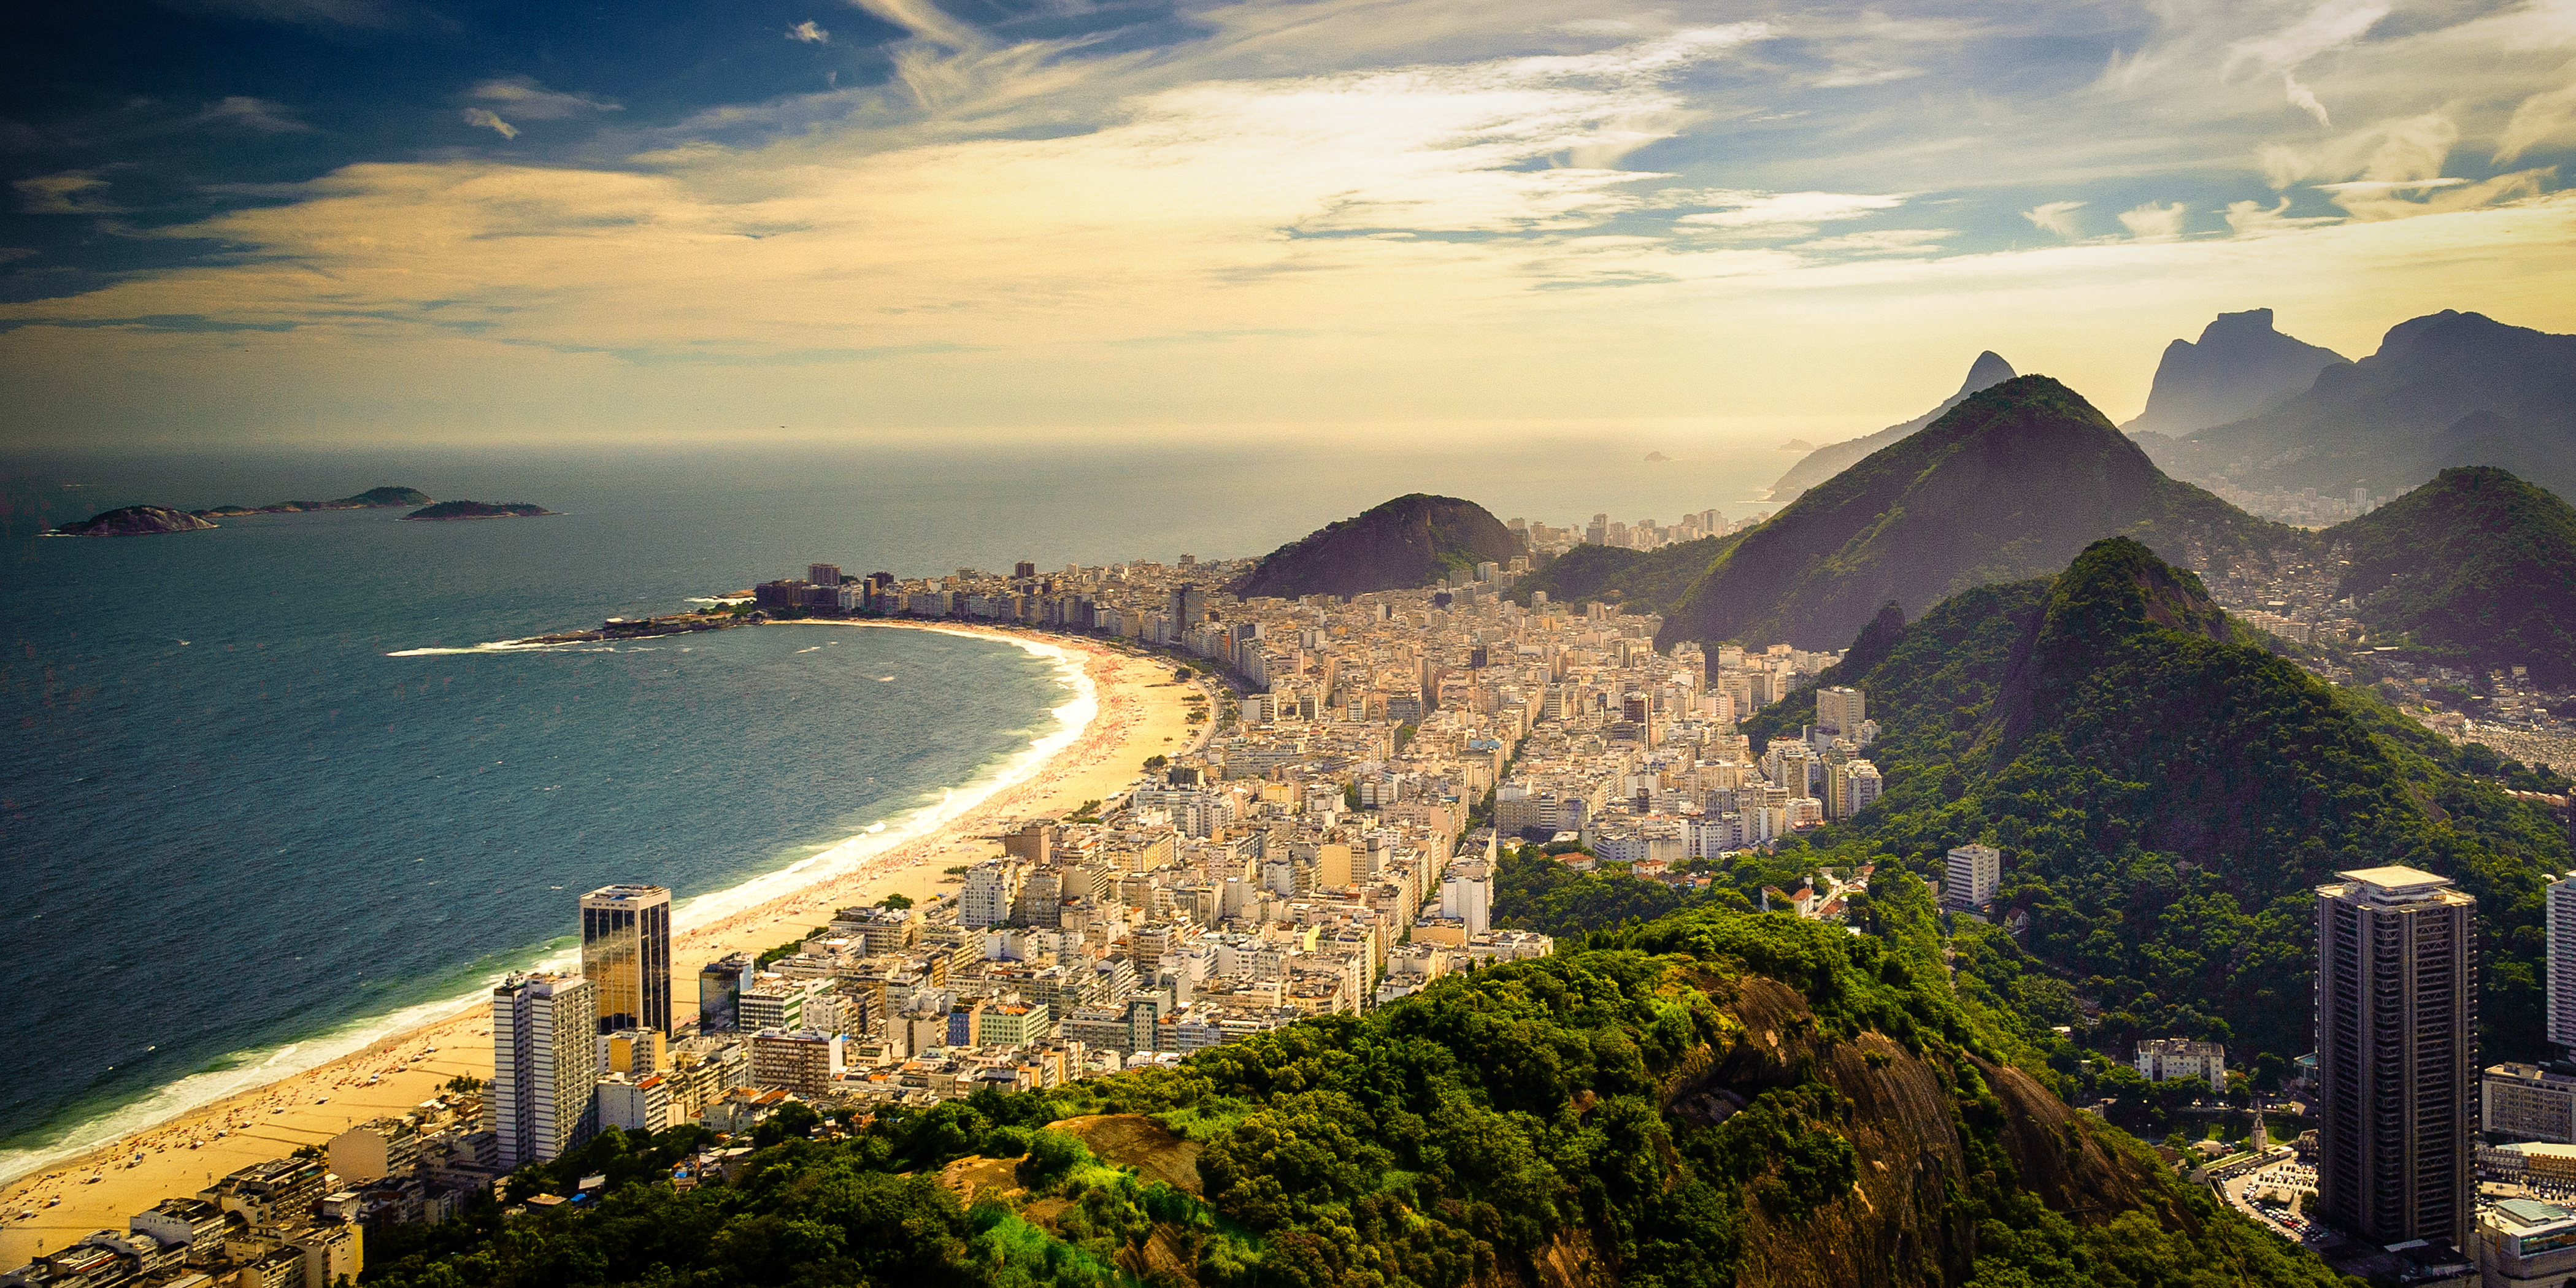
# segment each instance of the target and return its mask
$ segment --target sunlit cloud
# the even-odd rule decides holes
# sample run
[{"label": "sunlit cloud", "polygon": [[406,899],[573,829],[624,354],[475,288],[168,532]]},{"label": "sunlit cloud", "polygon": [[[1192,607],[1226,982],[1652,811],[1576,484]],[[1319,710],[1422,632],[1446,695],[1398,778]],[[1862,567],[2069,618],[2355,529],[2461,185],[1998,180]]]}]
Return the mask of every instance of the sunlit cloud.
[{"label": "sunlit cloud", "polygon": [[19,197],[21,210],[33,214],[89,214],[112,213],[120,209],[105,198],[108,182],[89,172],[66,172],[14,181],[13,186]]},{"label": "sunlit cloud", "polygon": [[265,133],[280,134],[313,133],[316,127],[293,117],[278,105],[249,96],[228,96],[204,108],[198,118],[199,122],[226,124]]},{"label": "sunlit cloud", "polygon": [[2041,230],[2061,238],[2072,239],[2081,236],[2081,230],[2073,214],[2088,203],[2080,200],[2058,200],[2044,203],[2022,213],[2022,217]]},{"label": "sunlit cloud", "polygon": [[[499,104],[519,119],[550,120],[565,119],[595,112],[621,111],[620,104],[583,95],[549,90],[531,77],[515,76],[484,81],[468,92],[470,97],[486,102]],[[489,122],[475,121],[481,126]]]},{"label": "sunlit cloud", "polygon": [[2117,218],[2133,237],[2140,239],[2170,239],[2182,235],[2187,220],[2188,207],[2179,202],[2162,205],[2150,202],[2120,214]]},{"label": "sunlit cloud", "polygon": [[786,38],[803,43],[829,43],[830,33],[822,28],[814,20],[806,20],[792,26],[785,31]]},{"label": "sunlit cloud", "polygon": [[470,107],[462,110],[461,117],[468,125],[489,129],[507,139],[516,139],[521,132],[518,128],[488,109]]}]

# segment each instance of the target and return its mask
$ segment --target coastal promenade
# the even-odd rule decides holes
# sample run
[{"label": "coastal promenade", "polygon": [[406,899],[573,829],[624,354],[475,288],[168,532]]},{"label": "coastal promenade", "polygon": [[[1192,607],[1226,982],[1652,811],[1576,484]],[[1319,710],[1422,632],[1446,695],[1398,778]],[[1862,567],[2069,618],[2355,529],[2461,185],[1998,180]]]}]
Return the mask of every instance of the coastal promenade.
[{"label": "coastal promenade", "polygon": [[[326,1065],[210,1103],[79,1158],[42,1169],[0,1188],[0,1267],[17,1265],[101,1229],[125,1230],[128,1217],[165,1197],[190,1194],[237,1168],[323,1142],[358,1122],[409,1110],[457,1075],[491,1076],[487,1008],[476,1005]],[[945,870],[981,859],[993,846],[981,838],[1029,816],[1069,814],[1086,801],[1104,800],[1133,782],[1145,758],[1192,746],[1206,726],[1188,723],[1184,698],[1202,691],[1175,679],[1172,660],[1120,650],[1080,637],[944,624],[833,622],[783,624],[765,629],[926,629],[1041,641],[1076,655],[1093,687],[1097,711],[1071,744],[945,825],[870,858],[857,869],[705,924],[680,926],[673,940],[675,975],[736,950],[767,950],[829,920],[835,908],[900,893],[921,900],[956,889]],[[675,1020],[694,1017],[694,990],[674,999]]]}]

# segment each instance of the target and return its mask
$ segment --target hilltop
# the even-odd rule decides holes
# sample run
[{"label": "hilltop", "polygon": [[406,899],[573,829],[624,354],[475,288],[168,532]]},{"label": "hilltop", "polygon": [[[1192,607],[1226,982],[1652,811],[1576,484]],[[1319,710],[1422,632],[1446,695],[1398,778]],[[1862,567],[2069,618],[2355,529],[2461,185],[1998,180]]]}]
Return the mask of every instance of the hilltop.
[{"label": "hilltop", "polygon": [[196,515],[164,507],[145,505],[137,505],[106,511],[85,520],[60,525],[52,531],[59,535],[94,537],[145,535],[212,529],[219,526]]},{"label": "hilltop", "polygon": [[914,1108],[883,1108],[840,1141],[764,1124],[734,1183],[711,1174],[685,1194],[668,1184],[669,1164],[707,1134],[686,1126],[640,1142],[613,1130],[565,1159],[512,1177],[511,1196],[571,1192],[585,1173],[607,1181],[588,1201],[509,1220],[490,1207],[423,1235],[401,1226],[369,1256],[369,1282],[391,1288],[452,1284],[551,1285],[576,1265],[587,1282],[1161,1285],[1382,1285],[1386,1288],[1873,1285],[2168,1283],[2188,1268],[2223,1264],[2231,1285],[2326,1285],[2336,1281],[2312,1255],[2264,1235],[2122,1133],[2069,1109],[2051,1088],[2064,1081],[1980,1006],[1954,995],[1927,888],[1894,872],[1869,898],[1870,935],[1792,917],[1703,909],[1604,934],[1552,956],[1456,974],[1366,1015],[1328,1014],[1195,1053],[1176,1067]]},{"label": "hilltop", "polygon": [[2273,548],[2300,539],[2293,530],[2256,520],[2197,487],[2171,480],[2082,397],[2046,376],[2021,376],[1972,395],[1927,428],[1899,441],[1813,489],[1721,553],[1665,622],[1659,645],[1687,639],[1840,648],[1890,600],[1910,615],[1968,587],[2052,573],[2098,537],[2136,536],[2172,559],[2193,563]]},{"label": "hilltop", "polygon": [[[2085,981],[2106,1013],[2093,1045],[2110,1052],[2138,1035],[2240,1040],[2271,1053],[2306,1050],[2311,1016],[2308,890],[2341,869],[2401,862],[2451,877],[2478,899],[2494,962],[2482,972],[2481,1019],[2491,1057],[2524,1058],[2538,1054],[2541,885],[2576,862],[2566,830],[2542,809],[2471,773],[2472,758],[2356,690],[2337,690],[2261,647],[2217,610],[2196,578],[2130,539],[2093,544],[2057,576],[1969,590],[1852,654],[1816,682],[1861,686],[1885,733],[1870,750],[1888,785],[1880,805],[1815,841],[1864,843],[1908,856],[1917,871],[1936,871],[1948,847],[1982,840],[2006,854],[1998,913],[2027,915],[2026,947],[2059,978]],[[1812,689],[1766,709],[1745,724],[1758,746],[1813,719]]]},{"label": "hilltop", "polygon": [[2310,389],[2258,414],[2174,440],[2146,440],[2161,466],[2179,476],[2251,488],[2314,488],[2333,496],[2357,487],[2387,495],[2413,488],[2449,465],[2498,465],[2562,494],[2576,494],[2576,337],[2505,325],[2481,314],[2446,311],[2397,324],[2375,353],[2357,362],[2323,369]]},{"label": "hilltop", "polygon": [[2139,416],[2121,426],[2124,433],[2152,432],[2175,437],[2239,420],[2311,387],[2322,370],[2350,363],[2333,350],[2304,342],[2275,330],[2273,310],[2265,308],[2220,314],[2203,329],[2197,343],[2176,339],[2167,346],[2156,370],[2147,404]]},{"label": "hilltop", "polygon": [[2347,564],[2338,591],[2356,600],[2355,614],[2375,632],[2404,633],[2418,646],[2453,662],[2484,669],[2526,665],[2544,686],[2576,684],[2576,506],[2499,468],[2460,467],[2445,469],[2431,482],[2371,513],[2328,529],[2323,538]]},{"label": "hilltop", "polygon": [[1742,538],[1740,533],[1671,544],[1649,552],[1603,545],[1582,545],[1557,556],[1540,569],[1514,583],[1511,594],[1518,603],[1529,604],[1532,591],[1546,593],[1553,602],[1578,605],[1595,600],[1618,602],[1626,611],[1670,615],[1709,565]]},{"label": "hilltop", "polygon": [[1525,545],[1488,511],[1467,500],[1416,493],[1389,500],[1355,517],[1342,520],[1267,554],[1229,588],[1236,596],[1293,598],[1310,594],[1351,595],[1426,586],[1445,575],[1466,575],[1479,562],[1507,563],[1525,553]]},{"label": "hilltop", "polygon": [[1972,394],[2015,377],[2017,373],[2008,362],[1990,350],[1977,355],[1958,390],[1927,413],[1865,436],[1813,449],[1767,490],[1764,500],[1783,502],[1843,471],[1873,453],[1927,427]]}]

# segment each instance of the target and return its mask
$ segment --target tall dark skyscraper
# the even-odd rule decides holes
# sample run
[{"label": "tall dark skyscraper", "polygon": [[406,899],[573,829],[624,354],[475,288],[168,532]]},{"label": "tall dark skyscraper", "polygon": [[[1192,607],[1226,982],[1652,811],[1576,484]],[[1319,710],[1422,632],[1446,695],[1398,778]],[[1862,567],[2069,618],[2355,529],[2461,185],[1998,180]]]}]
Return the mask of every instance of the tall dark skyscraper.
[{"label": "tall dark skyscraper", "polygon": [[1206,598],[1204,589],[1196,584],[1190,584],[1174,589],[1171,594],[1171,612],[1175,622],[1175,628],[1184,631],[1197,625],[1204,619],[1206,611]]},{"label": "tall dark skyscraper", "polygon": [[2405,866],[2341,871],[2338,883],[2317,887],[2316,1037],[2319,1083],[2319,1211],[2326,1221],[2372,1244],[2431,1239],[2465,1250],[2471,1246],[2473,1152],[2478,1096],[2473,898],[2452,888],[2449,880]]},{"label": "tall dark skyscraper", "polygon": [[600,888],[582,896],[582,976],[597,986],[597,1029],[601,1034],[639,1028],[671,1030],[670,891],[665,887],[621,884]]}]

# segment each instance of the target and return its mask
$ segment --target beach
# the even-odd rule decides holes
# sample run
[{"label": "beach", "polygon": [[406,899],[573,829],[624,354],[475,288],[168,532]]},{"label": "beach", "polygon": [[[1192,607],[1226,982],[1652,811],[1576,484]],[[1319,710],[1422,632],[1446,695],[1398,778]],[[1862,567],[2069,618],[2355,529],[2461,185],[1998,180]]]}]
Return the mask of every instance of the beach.
[{"label": "beach", "polygon": [[[757,894],[790,887],[747,908],[721,896],[681,902],[672,950],[675,1022],[694,1017],[697,966],[731,952],[764,950],[801,937],[841,908],[900,893],[919,901],[955,891],[959,879],[946,871],[998,852],[995,835],[1029,816],[1060,816],[1128,787],[1148,757],[1187,750],[1208,726],[1188,723],[1184,698],[1201,690],[1175,680],[1176,663],[1077,637],[1039,635],[943,623],[817,621],[780,624],[777,629],[916,629],[989,637],[1052,653],[1078,668],[1089,689],[1090,720],[1039,761],[951,817],[877,851],[862,838],[748,886]],[[192,1194],[231,1170],[325,1141],[354,1124],[411,1109],[457,1075],[491,1076],[488,1008],[479,1004],[369,1045],[366,1050],[196,1108],[73,1160],[50,1165],[0,1188],[0,1271],[101,1229],[125,1230],[128,1217],[166,1197]]]}]

